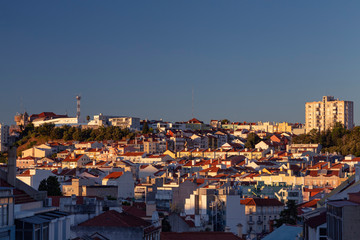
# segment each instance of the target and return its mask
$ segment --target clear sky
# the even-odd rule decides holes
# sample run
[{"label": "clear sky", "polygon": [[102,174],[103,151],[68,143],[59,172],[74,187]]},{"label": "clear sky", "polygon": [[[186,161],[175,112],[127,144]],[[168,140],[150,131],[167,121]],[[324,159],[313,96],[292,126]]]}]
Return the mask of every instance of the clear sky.
[{"label": "clear sky", "polygon": [[355,113],[355,122],[359,124],[360,86],[360,1],[251,1],[169,0],[159,1],[20,1],[4,0],[0,2],[0,121],[13,125],[13,115],[26,109],[29,114],[47,111],[75,116],[76,110],[75,94],[82,94],[82,116],[98,114],[125,115],[173,121],[184,121],[192,118],[192,89],[194,89],[194,116],[208,123],[212,119],[228,118],[232,121],[279,121],[304,122],[304,105],[306,101],[319,101],[323,95],[332,95],[340,99],[354,101]]}]

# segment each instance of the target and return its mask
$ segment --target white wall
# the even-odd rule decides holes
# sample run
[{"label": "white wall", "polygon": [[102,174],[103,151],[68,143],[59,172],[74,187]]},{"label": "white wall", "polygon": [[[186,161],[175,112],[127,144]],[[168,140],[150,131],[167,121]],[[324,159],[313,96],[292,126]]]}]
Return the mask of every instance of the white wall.
[{"label": "white wall", "polygon": [[[50,171],[52,170],[33,169],[29,170],[31,171],[30,176],[21,177],[23,176],[17,176],[17,178],[35,189],[38,189],[39,186],[41,181],[44,179],[46,179],[50,176],[57,176]],[[33,171],[35,172],[32,172]]]},{"label": "white wall", "polygon": [[[229,227],[231,232],[237,235],[238,233],[238,228],[237,226],[240,222],[244,227],[246,223],[245,209],[245,205],[241,205],[240,202],[240,196],[238,195],[230,195],[226,196],[226,226]],[[243,234],[246,230],[243,226]]]}]

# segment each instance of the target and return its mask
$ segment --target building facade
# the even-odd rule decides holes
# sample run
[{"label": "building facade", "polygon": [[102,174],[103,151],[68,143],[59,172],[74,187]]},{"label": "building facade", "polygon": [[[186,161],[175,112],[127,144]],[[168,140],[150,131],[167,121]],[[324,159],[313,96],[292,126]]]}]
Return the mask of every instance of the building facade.
[{"label": "building facade", "polygon": [[272,220],[279,219],[280,213],[284,208],[284,204],[276,199],[272,199],[268,198],[269,199],[253,198],[246,198],[240,201],[241,204],[245,206],[245,211],[246,219],[245,226],[243,226],[243,234],[253,234],[257,235],[263,233],[268,233],[270,230],[270,225]]},{"label": "building facade", "polygon": [[0,152],[3,152],[7,150],[7,146],[9,142],[9,126],[5,125],[0,123]]},{"label": "building facade", "polygon": [[322,101],[314,102],[307,102],[305,105],[305,113],[306,131],[307,133],[314,129],[321,131],[324,131],[333,127],[336,122],[342,123],[346,129],[350,129],[354,127],[353,108],[353,101],[341,101],[336,99],[332,96],[324,96]]}]

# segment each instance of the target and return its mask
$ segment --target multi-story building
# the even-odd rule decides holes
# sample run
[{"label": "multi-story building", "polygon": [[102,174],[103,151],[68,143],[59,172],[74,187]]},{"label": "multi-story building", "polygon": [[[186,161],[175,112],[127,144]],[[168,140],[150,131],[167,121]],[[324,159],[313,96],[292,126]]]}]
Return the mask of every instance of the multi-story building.
[{"label": "multi-story building", "polygon": [[350,129],[354,127],[353,108],[353,101],[341,101],[336,99],[332,96],[324,96],[322,101],[314,102],[307,102],[305,105],[305,111],[306,131],[307,133],[314,129],[321,131],[324,131],[333,127],[336,122],[342,123],[346,129]]},{"label": "multi-story building", "polygon": [[117,126],[123,128],[123,129],[128,128],[131,130],[140,130],[140,120],[139,118],[129,117],[113,117],[115,118],[110,118],[109,121],[110,121],[112,126]]},{"label": "multi-story building", "polygon": [[83,167],[87,164],[91,162],[91,159],[86,155],[85,154],[77,155],[74,153],[72,153],[66,158],[62,161],[62,168],[67,168],[71,169],[74,168]]},{"label": "multi-story building", "polygon": [[0,123],[0,152],[6,151],[7,150],[7,146],[9,142],[9,126],[5,125]]},{"label": "multi-story building", "polygon": [[88,125],[95,126],[116,126],[126,129],[124,128],[128,128],[131,130],[140,130],[140,119],[138,118],[122,116],[110,116],[104,115],[100,113],[99,115],[94,115],[94,119],[89,122]]},{"label": "multi-story building", "polygon": [[331,240],[352,239],[358,239],[360,232],[359,226],[360,220],[360,198],[359,193],[353,193],[349,195],[349,200],[329,201],[327,204],[327,225],[328,233],[327,239]]},{"label": "multi-story building", "polygon": [[269,232],[270,228],[270,224],[271,220],[279,219],[280,213],[284,208],[284,204],[276,199],[272,199],[268,198],[269,199],[253,198],[247,198],[240,201],[241,205],[245,205],[245,211],[246,219],[245,226],[243,226],[243,234],[258,234],[265,233]]}]

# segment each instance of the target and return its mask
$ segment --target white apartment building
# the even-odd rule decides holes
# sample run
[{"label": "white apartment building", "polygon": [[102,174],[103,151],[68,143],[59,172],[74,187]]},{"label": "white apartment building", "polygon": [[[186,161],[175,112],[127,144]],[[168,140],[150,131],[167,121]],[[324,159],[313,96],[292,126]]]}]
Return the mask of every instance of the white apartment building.
[{"label": "white apartment building", "polygon": [[123,129],[128,128],[131,130],[140,130],[140,118],[129,117],[123,116],[107,116],[100,113],[99,115],[94,115],[94,119],[89,122],[88,125],[103,126],[117,126],[123,128]]},{"label": "white apartment building", "polygon": [[6,151],[7,149],[7,145],[9,142],[9,126],[5,125],[0,123],[0,152]]},{"label": "white apartment building", "polygon": [[307,102],[305,105],[305,111],[306,133],[310,132],[312,129],[316,129],[320,131],[324,131],[333,127],[336,122],[342,123],[346,129],[350,129],[354,127],[353,106],[353,101],[341,101],[336,99],[332,96],[323,96],[322,101],[314,102]]}]

